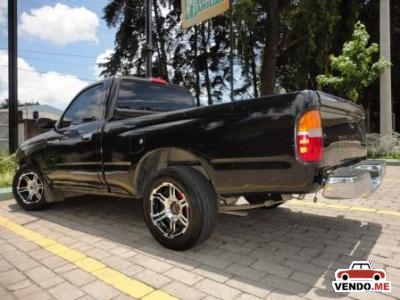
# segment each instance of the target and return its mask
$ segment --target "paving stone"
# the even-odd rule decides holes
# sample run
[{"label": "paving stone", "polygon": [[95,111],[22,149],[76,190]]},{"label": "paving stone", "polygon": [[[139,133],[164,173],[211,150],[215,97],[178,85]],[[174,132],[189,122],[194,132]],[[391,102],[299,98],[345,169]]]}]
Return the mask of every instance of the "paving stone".
[{"label": "paving stone", "polygon": [[145,270],[141,272],[136,274],[135,277],[137,279],[157,289],[158,289],[170,282],[171,282],[171,278],[166,277],[168,276],[161,275],[151,270]]},{"label": "paving stone", "polygon": [[293,271],[292,269],[285,266],[280,265],[270,261],[271,260],[258,260],[258,261],[254,263],[251,267],[257,270],[260,270],[268,272],[268,273],[283,277],[284,278],[288,277]]},{"label": "paving stone", "polygon": [[203,298],[207,295],[206,294],[194,288],[179,282],[174,281],[164,286],[162,290],[171,295],[183,300],[198,300]]},{"label": "paving stone", "polygon": [[91,296],[98,300],[106,300],[111,299],[121,293],[108,285],[104,284],[104,283],[99,281],[95,281],[84,286],[82,289],[84,291]]},{"label": "paving stone", "polygon": [[45,258],[39,262],[50,269],[54,269],[59,268],[66,265],[67,264],[69,264],[68,261],[56,256],[52,256]]},{"label": "paving stone", "polygon": [[124,258],[119,257],[114,255],[115,256],[110,256],[106,258],[102,259],[102,262],[115,269],[120,270],[125,269],[132,265],[132,262],[131,262]]},{"label": "paving stone", "polygon": [[188,285],[192,285],[204,278],[203,277],[199,275],[193,273],[179,268],[173,268],[163,273],[165,275],[171,278],[179,281]]},{"label": "paving stone", "polygon": [[29,251],[28,255],[32,257],[34,259],[38,261],[40,261],[45,258],[52,256],[54,255],[50,252],[46,250],[42,249],[36,249],[38,250],[30,251]]},{"label": "paving stone", "polygon": [[226,252],[221,255],[221,257],[224,259],[229,260],[241,265],[249,266],[258,260],[259,259],[255,257],[250,255],[243,255],[235,253],[227,252]]},{"label": "paving stone", "polygon": [[[88,295],[85,295],[81,297],[76,300],[96,300],[96,299]],[[117,298],[113,298],[113,300],[118,300],[116,299],[120,300],[120,299],[116,297]],[[128,297],[127,299],[133,299],[129,297]]]},{"label": "paving stone", "polygon": [[[249,212],[249,218],[237,218],[222,216],[214,234],[208,241],[188,251],[177,253],[166,249],[156,243],[147,230],[140,216],[140,205],[128,201],[115,203],[99,200],[92,202],[82,198],[71,204],[67,202],[58,204],[56,209],[51,211],[33,212],[34,218],[15,206],[12,201],[0,201],[0,215],[20,224],[31,222],[26,226],[33,230],[55,238],[59,241],[96,259],[104,261],[126,274],[180,298],[187,299],[215,299],[219,298],[234,299],[298,299],[304,297],[308,299],[339,298],[371,299],[376,293],[338,294],[332,292],[331,281],[337,268],[346,267],[354,259],[371,259],[375,268],[384,268],[392,282],[393,293],[382,294],[382,299],[390,299],[400,293],[400,223],[398,218],[362,212],[334,209],[334,203],[321,198],[316,206],[297,206],[289,202],[279,209],[274,211],[254,210]],[[68,262],[36,246],[0,226],[0,299],[4,300],[10,297],[21,299],[57,299],[54,295],[46,293],[68,282],[58,282],[66,279],[71,286],[83,293],[77,297],[82,300],[99,299],[93,295],[87,295],[83,288],[100,281],[78,282],[80,275],[91,276]],[[400,211],[399,187],[385,183],[369,200],[358,199],[341,201],[340,205],[372,207]],[[17,270],[25,267],[23,262],[31,259],[55,275],[36,283]],[[126,300],[130,298],[107,285],[115,293],[110,292],[110,299]],[[396,168],[396,178],[400,178],[400,168]],[[321,203],[333,206],[330,208],[317,206]],[[17,272],[9,275],[3,273],[13,270]],[[34,265],[27,273],[39,267]]]},{"label": "paving stone", "polygon": [[69,246],[75,250],[83,252],[86,252],[94,248],[89,244],[80,241],[78,242],[73,243]]},{"label": "paving stone", "polygon": [[55,269],[54,270],[55,273],[60,273],[60,274],[64,273],[77,269],[77,267],[75,265],[71,264],[66,264],[62,266]]},{"label": "paving stone", "polygon": [[306,285],[293,280],[291,280],[273,275],[269,275],[269,276],[262,280],[261,283],[265,285],[265,287],[271,290],[274,289],[278,289],[282,291],[286,292],[290,294],[297,294],[295,295],[303,294],[307,293],[312,286]]},{"label": "paving stone", "polygon": [[291,259],[286,259],[283,264],[288,267],[291,268],[293,268],[297,270],[313,274],[320,276],[323,274],[326,269],[326,268],[314,265],[310,263],[307,263],[302,261]]},{"label": "paving stone", "polygon": [[310,285],[312,285],[317,281],[318,277],[314,275],[312,275],[308,273],[297,271],[290,276],[290,279],[292,279],[299,282]]},{"label": "paving stone", "polygon": [[103,240],[101,240],[97,242],[92,245],[96,247],[97,248],[99,248],[103,250],[110,250],[117,247],[117,245],[114,245],[116,244],[109,241]]},{"label": "paving stone", "polygon": [[194,286],[197,288],[205,293],[206,293],[212,296],[222,299],[232,299],[240,295],[241,292],[238,290],[227,286],[208,279],[203,279],[203,280],[199,282]]},{"label": "paving stone", "polygon": [[26,279],[21,281],[20,281],[13,284],[7,286],[7,289],[10,291],[15,291],[26,288],[32,285],[32,282],[30,280]]},{"label": "paving stone", "polygon": [[201,266],[201,267],[194,269],[192,272],[208,278],[219,283],[223,283],[225,282],[233,276],[233,274],[223,271],[218,270],[211,267],[205,266]]},{"label": "paving stone", "polygon": [[262,285],[256,282],[253,282],[244,278],[240,278],[236,277],[232,279],[231,279],[226,282],[226,285],[230,286],[234,288],[242,291],[251,295],[263,298],[267,296],[271,291],[266,288],[262,287]]},{"label": "paving stone", "polygon": [[3,297],[0,299],[5,300],[15,300],[15,297],[10,294],[6,294],[1,296]]},{"label": "paving stone", "polygon": [[163,273],[169,269],[173,268],[173,266],[158,259],[155,259],[151,257],[141,254],[137,254],[139,255],[134,256],[128,259],[131,261],[142,266],[142,267],[147,268],[159,273]]},{"label": "paving stone", "polygon": [[8,241],[12,244],[18,249],[24,252],[34,251],[35,250],[39,249],[39,246],[29,241],[22,239],[18,238],[17,240],[16,238],[14,243],[12,239],[11,239]]},{"label": "paving stone", "polygon": [[230,264],[225,270],[238,276],[243,277],[250,280],[258,281],[262,278],[266,276],[265,273],[259,271],[254,269],[237,264]]},{"label": "paving stone", "polygon": [[[134,299],[125,294],[121,294],[113,298],[113,300],[134,300]],[[84,300],[86,299],[81,299]],[[92,299],[95,300],[97,299]],[[81,300],[80,298],[79,300]]]},{"label": "paving stone", "polygon": [[63,273],[63,275],[62,276],[68,280],[71,283],[76,286],[82,286],[96,280],[96,278],[88,273],[83,271],[79,269],[74,269],[74,270],[67,272]]},{"label": "paving stone", "polygon": [[13,295],[18,299],[22,299],[30,296],[31,295],[42,292],[42,291],[38,286],[34,285],[31,285],[13,292]]},{"label": "paving stone", "polygon": [[94,248],[85,252],[90,257],[101,260],[111,255],[110,253],[104,250],[96,248]]},{"label": "paving stone", "polygon": [[85,234],[85,235],[80,236],[79,239],[81,241],[87,244],[93,244],[102,240],[100,239],[102,238],[94,236]]},{"label": "paving stone", "polygon": [[0,272],[6,271],[12,269],[10,268],[14,268],[13,267],[10,263],[3,259],[0,259]]},{"label": "paving stone", "polygon": [[129,276],[133,276],[144,271],[145,269],[144,267],[134,264],[133,264],[128,267],[128,268],[120,270],[120,272],[124,274]]},{"label": "paving stone", "polygon": [[84,295],[84,293],[79,289],[71,284],[67,282],[64,282],[50,289],[49,292],[55,299],[62,300],[73,300],[78,298]]},{"label": "paving stone", "polygon": [[228,260],[224,259],[220,257],[210,255],[206,254],[204,254],[200,256],[195,258],[195,260],[203,264],[219,269],[225,269],[231,262]]},{"label": "paving stone", "polygon": [[6,252],[1,255],[10,262],[14,266],[18,269],[22,271],[25,271],[33,268],[39,266],[39,265],[36,261],[31,258],[26,254],[18,250],[7,252]]},{"label": "paving stone", "polygon": [[11,284],[19,282],[27,279],[21,272],[15,269],[11,269],[11,270],[0,272],[0,283],[5,286],[11,285]]},{"label": "paving stone", "polygon": [[30,270],[25,273],[30,279],[39,284],[41,282],[44,280],[55,277],[56,275],[55,273],[50,270],[50,269],[43,266],[39,266],[35,268]]},{"label": "paving stone", "polygon": [[57,276],[41,281],[39,284],[39,286],[45,289],[52,287],[61,283],[65,281],[61,278],[62,277]]},{"label": "paving stone", "polygon": [[0,285],[0,296],[4,295],[8,293],[8,291]]},{"label": "paving stone", "polygon": [[110,253],[118,256],[124,258],[128,258],[137,255],[137,252],[131,250],[126,248],[120,247],[118,247],[111,250],[110,249]]},{"label": "paving stone", "polygon": [[277,290],[275,290],[269,294],[266,299],[269,300],[288,300],[286,299],[293,300],[300,300],[305,298],[301,297],[300,297],[296,295],[289,295],[285,292]]}]

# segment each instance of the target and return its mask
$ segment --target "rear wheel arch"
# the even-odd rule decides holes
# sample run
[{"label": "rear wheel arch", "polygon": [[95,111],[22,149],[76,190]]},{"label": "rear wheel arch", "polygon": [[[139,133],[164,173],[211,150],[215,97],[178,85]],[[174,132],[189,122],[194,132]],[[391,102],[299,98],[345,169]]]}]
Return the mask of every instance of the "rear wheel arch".
[{"label": "rear wheel arch", "polygon": [[160,148],[147,153],[139,162],[136,169],[134,179],[134,186],[135,194],[138,198],[142,198],[145,190],[145,186],[149,183],[160,170],[170,166],[181,165],[189,166],[201,172],[212,183],[213,181],[210,175],[210,168],[205,161],[189,151],[180,148],[172,147],[168,147],[164,148]]}]

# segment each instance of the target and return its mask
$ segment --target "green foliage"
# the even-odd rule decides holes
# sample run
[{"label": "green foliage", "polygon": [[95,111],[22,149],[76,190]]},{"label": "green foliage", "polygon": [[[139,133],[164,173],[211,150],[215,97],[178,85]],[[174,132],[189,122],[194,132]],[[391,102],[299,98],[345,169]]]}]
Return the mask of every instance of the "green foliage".
[{"label": "green foliage", "polygon": [[349,99],[356,102],[364,89],[371,85],[390,64],[383,58],[376,59],[379,48],[377,44],[373,43],[368,47],[369,35],[365,27],[361,22],[357,22],[354,27],[354,31],[350,40],[343,45],[342,53],[338,56],[331,55],[329,58],[331,68],[333,72],[317,76],[317,81],[319,85],[332,87],[337,93],[343,93]]},{"label": "green foliage", "polygon": [[[281,10],[282,35],[279,52],[277,71],[277,75],[278,83],[288,91],[300,90],[305,88],[316,89],[315,77],[319,74],[324,73],[327,67],[328,57],[334,50],[334,45],[339,42],[340,36],[344,34],[342,28],[342,13],[341,8],[342,4],[342,0],[322,0],[318,1],[310,0],[303,0],[299,1],[293,1]],[[354,13],[358,13],[356,9]]]},{"label": "green foliage", "polygon": [[0,188],[6,187],[10,187],[12,185],[12,181],[15,173],[15,155],[10,156],[9,157],[5,151],[0,151]]}]

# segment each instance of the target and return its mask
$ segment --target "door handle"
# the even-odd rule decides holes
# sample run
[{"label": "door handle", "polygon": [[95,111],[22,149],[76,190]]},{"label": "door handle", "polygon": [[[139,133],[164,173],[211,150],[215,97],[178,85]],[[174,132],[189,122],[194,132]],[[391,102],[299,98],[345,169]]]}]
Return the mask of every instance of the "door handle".
[{"label": "door handle", "polygon": [[84,141],[91,141],[93,137],[93,133],[84,133],[86,134],[82,134],[81,136]]}]

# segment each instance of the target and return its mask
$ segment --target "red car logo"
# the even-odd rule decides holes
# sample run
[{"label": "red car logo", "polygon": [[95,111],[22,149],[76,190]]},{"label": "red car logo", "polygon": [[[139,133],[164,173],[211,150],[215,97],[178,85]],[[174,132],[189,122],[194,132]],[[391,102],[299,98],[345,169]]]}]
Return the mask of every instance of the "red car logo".
[{"label": "red car logo", "polygon": [[348,269],[340,269],[335,272],[336,280],[341,280],[346,281],[350,279],[367,280],[373,280],[378,281],[386,278],[386,272],[381,269],[373,269],[369,261],[354,261]]}]

